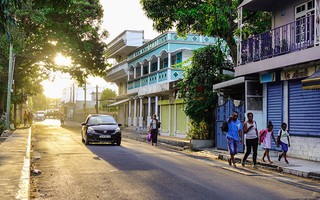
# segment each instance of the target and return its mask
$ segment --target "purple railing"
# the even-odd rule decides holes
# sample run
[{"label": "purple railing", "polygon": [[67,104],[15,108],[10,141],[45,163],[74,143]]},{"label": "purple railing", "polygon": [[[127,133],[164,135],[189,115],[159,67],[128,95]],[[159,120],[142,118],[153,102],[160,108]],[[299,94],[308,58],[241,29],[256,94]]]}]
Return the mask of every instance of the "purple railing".
[{"label": "purple railing", "polygon": [[288,53],[301,50],[309,47],[314,45],[314,14],[306,17],[299,19],[293,22],[252,37],[249,37],[248,39],[241,42],[241,65],[252,62]]}]

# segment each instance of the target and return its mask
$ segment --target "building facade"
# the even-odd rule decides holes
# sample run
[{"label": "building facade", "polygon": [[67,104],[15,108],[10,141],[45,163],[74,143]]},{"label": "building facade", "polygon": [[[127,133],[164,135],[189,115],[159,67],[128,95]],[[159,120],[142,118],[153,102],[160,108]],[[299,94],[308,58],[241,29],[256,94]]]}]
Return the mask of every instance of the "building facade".
[{"label": "building facade", "polygon": [[[292,0],[288,1],[252,0],[244,0],[239,7],[239,27],[241,33],[244,24],[242,21],[242,14],[245,10],[254,11],[266,11],[272,13],[272,25],[271,29],[263,33],[252,36],[244,40],[240,38],[238,49],[238,61],[235,71],[236,79],[232,81],[241,80],[244,88],[243,101],[245,101],[245,108],[246,112],[250,111],[257,114],[255,118],[259,123],[259,129],[265,128],[268,121],[273,121],[275,136],[277,136],[282,122],[287,123],[289,132],[291,136],[291,146],[289,149],[289,155],[295,157],[307,159],[316,161],[320,161],[320,156],[319,152],[320,146],[320,90],[309,90],[317,87],[310,86],[310,84],[315,84],[316,80],[310,77],[314,77],[319,72],[320,64],[320,0]],[[214,86],[219,92],[224,88],[233,87],[230,81],[229,84]],[[258,83],[254,86],[248,82],[250,79]],[[273,144],[272,148],[275,150],[280,150]]]},{"label": "building facade", "polygon": [[[113,66],[107,70],[106,81],[116,83],[119,89],[118,94],[117,101],[109,106],[118,106],[118,122],[130,127],[137,129],[144,129],[148,127],[152,115],[156,114],[161,122],[161,130],[162,134],[178,137],[186,137],[188,119],[183,111],[184,105],[183,101],[178,98],[177,82],[183,78],[183,71],[181,68],[181,63],[186,63],[192,54],[192,50],[200,48],[213,43],[214,39],[211,37],[189,34],[184,37],[180,37],[174,32],[167,32],[151,40],[144,40],[143,31],[125,31],[108,44],[107,56],[116,60]],[[131,42],[132,39],[136,43]]]}]

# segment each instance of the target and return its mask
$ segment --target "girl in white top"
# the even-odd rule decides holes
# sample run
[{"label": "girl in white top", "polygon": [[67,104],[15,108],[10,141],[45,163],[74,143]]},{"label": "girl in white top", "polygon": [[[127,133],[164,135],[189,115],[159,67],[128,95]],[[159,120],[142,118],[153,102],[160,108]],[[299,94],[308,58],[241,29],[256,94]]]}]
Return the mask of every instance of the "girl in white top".
[{"label": "girl in white top", "polygon": [[278,134],[278,137],[280,137],[280,143],[282,151],[283,152],[279,155],[278,160],[280,163],[281,158],[284,157],[286,163],[289,164],[288,159],[287,161],[287,156],[286,156],[288,149],[289,146],[290,148],[290,143],[289,134],[287,130],[287,125],[286,123],[282,123],[281,128],[281,129]]},{"label": "girl in white top", "polygon": [[273,125],[271,121],[269,121],[268,124],[267,128],[265,132],[262,134],[266,134],[263,140],[263,144],[265,151],[262,158],[263,162],[267,162],[265,160],[266,155],[267,157],[267,158],[269,162],[270,163],[274,163],[270,160],[269,151],[271,147],[271,138],[273,139],[275,143],[276,143],[276,142],[273,131]]}]

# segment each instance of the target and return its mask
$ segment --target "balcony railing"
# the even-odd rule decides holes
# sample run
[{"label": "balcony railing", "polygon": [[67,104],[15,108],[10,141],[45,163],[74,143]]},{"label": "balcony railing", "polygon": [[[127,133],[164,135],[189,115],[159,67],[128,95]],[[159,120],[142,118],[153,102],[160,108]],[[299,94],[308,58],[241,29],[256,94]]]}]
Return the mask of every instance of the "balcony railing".
[{"label": "balcony railing", "polygon": [[[183,78],[183,70],[179,69],[172,69],[170,70],[167,68],[154,72],[135,78],[137,79],[130,80],[127,82],[127,86],[128,90],[130,90],[146,86],[149,86],[154,84],[168,82],[178,80],[182,78]],[[169,80],[168,78],[169,76]]]},{"label": "balcony railing", "polygon": [[299,19],[295,21],[255,36],[249,38],[241,42],[241,56],[240,65],[273,57],[308,48],[314,45],[314,36],[315,32],[314,23],[314,15],[310,15]]}]

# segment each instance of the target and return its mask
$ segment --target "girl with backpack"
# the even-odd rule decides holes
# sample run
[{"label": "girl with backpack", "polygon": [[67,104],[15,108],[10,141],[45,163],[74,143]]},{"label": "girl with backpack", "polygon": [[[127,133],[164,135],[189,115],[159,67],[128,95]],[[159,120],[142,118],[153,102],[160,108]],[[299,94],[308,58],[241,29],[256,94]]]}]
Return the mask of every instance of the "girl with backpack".
[{"label": "girl with backpack", "polygon": [[260,136],[260,140],[259,145],[262,141],[265,151],[262,158],[262,161],[266,163],[265,158],[267,155],[267,158],[270,164],[273,163],[270,159],[269,152],[269,151],[271,148],[271,138],[273,139],[275,143],[277,143],[276,142],[273,131],[273,125],[271,121],[269,121],[268,124],[267,129],[266,129],[262,131]]},{"label": "girl with backpack", "polygon": [[289,134],[287,130],[287,124],[282,122],[281,129],[278,134],[279,145],[277,142],[277,146],[281,146],[282,152],[278,157],[278,161],[280,162],[281,158],[284,157],[286,163],[289,164],[288,160],[286,155],[288,150],[288,147],[290,147],[290,143]]}]

